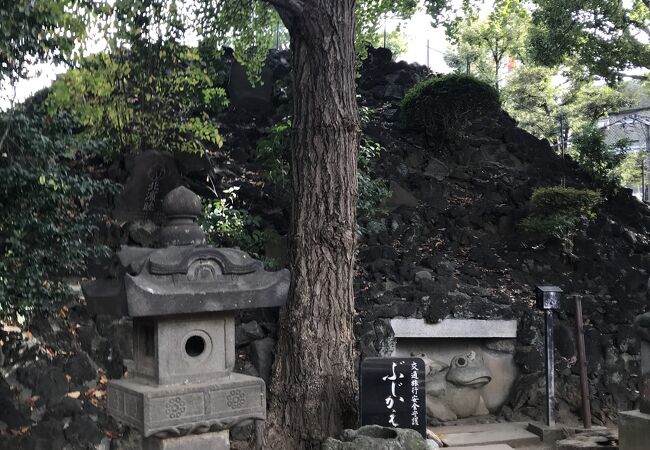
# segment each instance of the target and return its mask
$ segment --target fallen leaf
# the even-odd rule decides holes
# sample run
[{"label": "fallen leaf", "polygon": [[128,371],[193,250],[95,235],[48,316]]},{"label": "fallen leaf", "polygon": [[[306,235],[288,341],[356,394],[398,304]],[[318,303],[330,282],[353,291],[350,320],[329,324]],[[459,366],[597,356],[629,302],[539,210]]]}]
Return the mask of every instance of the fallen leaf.
[{"label": "fallen leaf", "polygon": [[25,399],[24,402],[27,405],[31,407],[34,407],[36,403],[40,398],[40,396],[33,396]]},{"label": "fallen leaf", "polygon": [[81,394],[80,391],[74,391],[66,394],[66,396],[73,399],[77,399],[79,398]]},{"label": "fallen leaf", "polygon": [[99,399],[103,398],[106,394],[106,392],[104,391],[99,390],[95,390],[93,393],[94,397],[98,399]]}]

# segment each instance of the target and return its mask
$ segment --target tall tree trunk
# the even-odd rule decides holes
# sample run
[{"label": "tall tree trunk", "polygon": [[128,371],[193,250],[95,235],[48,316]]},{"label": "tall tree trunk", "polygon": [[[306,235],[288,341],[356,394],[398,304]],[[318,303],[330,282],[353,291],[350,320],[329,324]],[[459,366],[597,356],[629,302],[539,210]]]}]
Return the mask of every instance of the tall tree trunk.
[{"label": "tall tree trunk", "polygon": [[271,390],[266,449],[299,449],[318,448],[321,440],[355,424],[357,388],[353,328],[354,304],[353,287],[357,186],[356,170],[359,132],[355,84],[354,24],[354,0],[268,0],[276,6],[289,30],[291,39],[294,103],[291,149],[292,208],[290,242],[290,265],[292,280],[289,300],[282,312]]}]

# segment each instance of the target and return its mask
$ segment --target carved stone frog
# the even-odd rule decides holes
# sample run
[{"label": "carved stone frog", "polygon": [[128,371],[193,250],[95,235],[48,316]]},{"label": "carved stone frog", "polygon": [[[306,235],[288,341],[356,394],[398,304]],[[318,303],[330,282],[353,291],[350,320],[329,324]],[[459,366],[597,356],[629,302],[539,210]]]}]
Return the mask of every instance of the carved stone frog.
[{"label": "carved stone frog", "polygon": [[481,394],[481,388],[492,380],[492,374],[485,366],[481,356],[472,351],[468,354],[455,356],[449,365],[428,358],[422,355],[425,362],[426,370],[425,386],[427,398],[427,415],[429,420],[448,421],[466,417],[485,415],[489,414]]}]

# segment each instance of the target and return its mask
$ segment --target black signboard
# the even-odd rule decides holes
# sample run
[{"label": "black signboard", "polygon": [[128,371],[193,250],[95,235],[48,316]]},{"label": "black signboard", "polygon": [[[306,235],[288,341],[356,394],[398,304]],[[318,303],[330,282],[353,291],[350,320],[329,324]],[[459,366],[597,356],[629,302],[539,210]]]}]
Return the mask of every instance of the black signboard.
[{"label": "black signboard", "polygon": [[365,358],[361,365],[360,397],[361,401],[361,425],[379,425],[387,427],[414,429],[426,437],[426,416],[425,367],[422,358]]}]

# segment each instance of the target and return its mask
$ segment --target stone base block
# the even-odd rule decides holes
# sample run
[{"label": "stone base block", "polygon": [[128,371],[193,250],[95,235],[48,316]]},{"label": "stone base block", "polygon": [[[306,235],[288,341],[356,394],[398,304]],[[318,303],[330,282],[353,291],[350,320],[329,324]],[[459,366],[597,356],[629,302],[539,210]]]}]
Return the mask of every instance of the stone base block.
[{"label": "stone base block", "polygon": [[619,412],[619,450],[647,450],[649,447],[650,425],[650,414],[641,413],[639,410]]},{"label": "stone base block", "polygon": [[191,435],[179,437],[166,438],[162,438],[151,437],[144,439],[143,446],[143,450],[230,450],[229,433],[226,429],[226,431],[207,433],[196,435]]},{"label": "stone base block", "polygon": [[555,450],[619,450],[618,443],[618,437],[616,433],[611,430],[606,429],[599,431],[589,430],[578,434],[568,439],[559,440],[555,444]]},{"label": "stone base block", "polygon": [[233,373],[208,383],[180,385],[152,385],[138,379],[124,379],[109,382],[107,388],[107,408],[110,415],[138,430],[146,437],[155,436],[160,437],[219,431],[229,428],[239,422],[248,419],[265,420],[266,414],[265,385],[263,379],[240,374]]},{"label": "stone base block", "polygon": [[593,426],[589,429],[585,429],[584,427],[577,427],[560,425],[548,426],[539,422],[532,422],[527,425],[527,430],[532,433],[537,435],[544,443],[551,443],[574,436],[581,433],[592,431],[604,431],[608,428],[601,426]]}]

